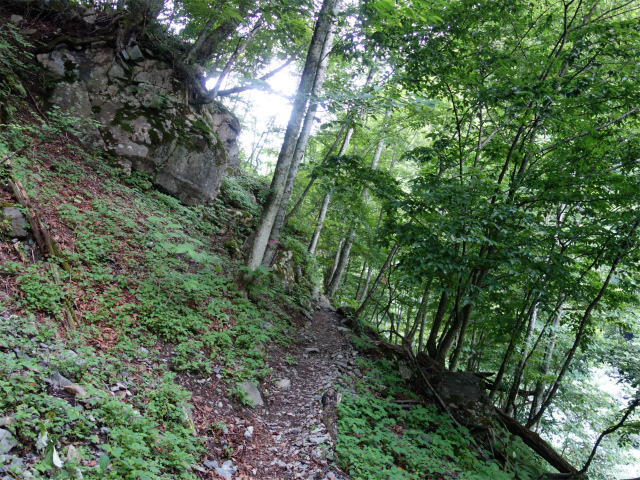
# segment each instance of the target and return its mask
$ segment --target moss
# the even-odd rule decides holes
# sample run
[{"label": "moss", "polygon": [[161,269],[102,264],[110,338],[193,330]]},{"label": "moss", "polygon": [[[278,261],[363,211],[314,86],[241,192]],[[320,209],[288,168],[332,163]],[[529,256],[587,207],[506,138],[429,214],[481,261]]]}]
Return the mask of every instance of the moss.
[{"label": "moss", "polygon": [[153,128],[149,130],[149,135],[151,142],[152,145],[159,145],[161,144],[161,140],[157,130]]},{"label": "moss", "polygon": [[64,63],[65,72],[63,76],[62,81],[69,83],[75,83],[77,76],[74,70],[77,68],[77,64],[71,60],[66,60]]},{"label": "moss", "polygon": [[1,201],[0,204],[0,208],[4,208],[13,207],[17,206],[13,203],[4,201]]},{"label": "moss", "polygon": [[212,133],[211,129],[202,121],[200,120],[196,120],[193,124],[193,128],[206,135],[208,135]]},{"label": "moss", "polygon": [[224,147],[224,145],[220,138],[216,132],[212,131],[211,133],[214,135],[217,141],[217,145],[216,145],[220,151],[222,157],[222,161],[218,160],[216,160],[216,165],[220,166],[222,165],[226,165],[227,163],[227,156],[226,151]]}]

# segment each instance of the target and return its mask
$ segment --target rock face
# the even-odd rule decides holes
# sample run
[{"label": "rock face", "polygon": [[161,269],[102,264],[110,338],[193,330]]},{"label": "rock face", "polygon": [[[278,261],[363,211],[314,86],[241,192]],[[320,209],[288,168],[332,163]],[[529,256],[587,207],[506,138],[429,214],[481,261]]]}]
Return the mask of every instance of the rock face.
[{"label": "rock face", "polygon": [[52,52],[38,55],[38,60],[49,73],[56,84],[48,100],[67,114],[96,122],[81,127],[85,140],[94,146],[102,148],[116,158],[116,163],[130,162],[133,169],[150,174],[155,185],[189,205],[210,202],[217,196],[222,178],[228,166],[235,169],[239,163],[237,137],[240,127],[237,118],[220,104],[198,105],[188,102],[189,94],[168,64],[146,57],[137,45],[123,52],[124,61],[109,45],[97,43],[84,50],[71,50],[63,43]]},{"label": "rock face", "polygon": [[293,252],[288,250],[284,250],[279,253],[277,258],[273,265],[273,270],[276,275],[282,282],[287,292],[293,291],[301,282],[303,278],[303,273],[300,266],[295,261],[293,257]]},{"label": "rock face", "polygon": [[494,408],[485,390],[483,380],[470,373],[460,372],[441,372],[433,378],[432,383],[436,391],[458,422],[471,429],[478,430],[485,430],[493,426],[494,414]]}]

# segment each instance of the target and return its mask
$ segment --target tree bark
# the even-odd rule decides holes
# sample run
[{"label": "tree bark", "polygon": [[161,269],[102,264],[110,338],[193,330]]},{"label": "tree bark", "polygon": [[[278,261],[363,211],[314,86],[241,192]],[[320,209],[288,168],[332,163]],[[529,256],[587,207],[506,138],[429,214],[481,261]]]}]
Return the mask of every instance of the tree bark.
[{"label": "tree bark", "polygon": [[372,298],[373,294],[377,288],[383,276],[385,271],[388,267],[392,259],[395,255],[400,245],[397,241],[392,248],[377,276],[371,289],[356,312],[356,316],[360,316],[364,311],[370,302]]},{"label": "tree bark", "polygon": [[517,418],[516,413],[516,401],[520,387],[521,380],[524,374],[524,370],[526,366],[527,355],[533,336],[537,319],[538,307],[537,301],[530,315],[524,344],[521,350],[521,357],[515,370],[513,379],[506,403],[506,413],[512,417]]},{"label": "tree bark", "polygon": [[[331,14],[335,8],[337,0],[324,0],[317,22],[292,110],[270,188],[271,192],[268,196],[261,216],[256,231],[246,264],[249,270],[255,270],[262,262],[271,230],[282,199],[300,129],[308,100],[316,74],[317,68],[328,31],[332,28],[334,18]],[[243,274],[240,280],[241,285],[248,280],[248,275]]]},{"label": "tree bark", "polygon": [[340,258],[336,269],[330,281],[327,289],[327,293],[330,299],[334,296],[339,286],[349,258],[350,251],[354,242],[356,231],[356,227],[352,225],[340,253]]},{"label": "tree bark", "polygon": [[558,314],[554,317],[552,325],[548,344],[547,344],[541,366],[538,379],[534,390],[533,401],[530,408],[529,419],[526,424],[526,428],[531,428],[536,424],[531,421],[540,408],[542,403],[545,384],[544,379],[548,374],[550,369],[557,337],[557,330],[559,326],[563,310],[562,304],[559,309]]},{"label": "tree bark", "polygon": [[427,341],[427,352],[431,358],[435,359],[437,355],[437,341],[438,335],[444,316],[445,311],[448,298],[446,291],[442,291],[439,302],[432,325],[429,337]]},{"label": "tree bark", "polygon": [[[312,175],[312,177],[298,200],[291,210],[285,217],[285,224],[293,217],[303,202],[306,196],[315,182],[318,177],[317,175]],[[343,124],[334,142],[326,154],[320,165],[324,165],[333,152],[340,141],[345,128]]]},{"label": "tree bark", "polygon": [[[335,25],[335,20],[329,27],[322,50],[315,77],[313,88],[311,94],[312,98],[311,103],[306,114],[303,126],[297,142],[296,146],[279,209],[272,227],[264,257],[261,264],[266,267],[270,266],[276,251],[281,234],[285,224],[285,217],[288,204],[302,159],[303,159],[311,132],[315,121],[318,104],[317,99],[322,92],[322,88],[327,69],[329,54],[332,48]],[[335,18],[338,12],[334,11],[331,15]]]}]

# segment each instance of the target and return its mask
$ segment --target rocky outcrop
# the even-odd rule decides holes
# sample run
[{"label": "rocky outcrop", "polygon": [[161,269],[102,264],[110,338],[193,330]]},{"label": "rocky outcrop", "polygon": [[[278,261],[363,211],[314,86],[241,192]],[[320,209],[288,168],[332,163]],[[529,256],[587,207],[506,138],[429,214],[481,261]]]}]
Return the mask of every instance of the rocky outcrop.
[{"label": "rocky outcrop", "polygon": [[117,55],[113,48],[105,43],[96,43],[89,48],[76,50],[61,43],[54,51],[37,56],[56,84],[48,100],[67,114],[92,121],[81,127],[85,140],[115,157],[116,163],[150,174],[155,185],[188,205],[211,202],[219,192],[221,180],[228,167],[236,168],[239,163],[237,137],[240,127],[237,118],[220,104],[198,105],[189,102],[189,95],[168,64],[151,58],[136,45]]},{"label": "rocky outcrop", "polygon": [[293,252],[288,250],[282,250],[278,255],[273,265],[273,271],[283,284],[287,292],[290,292],[300,285],[303,280],[303,273],[301,267],[295,260],[293,256]]},{"label": "rocky outcrop", "polygon": [[443,371],[433,377],[432,382],[435,391],[440,397],[456,420],[463,425],[473,430],[486,430],[493,427],[495,416],[494,407],[486,392],[483,380],[473,374],[464,372],[453,372]]}]

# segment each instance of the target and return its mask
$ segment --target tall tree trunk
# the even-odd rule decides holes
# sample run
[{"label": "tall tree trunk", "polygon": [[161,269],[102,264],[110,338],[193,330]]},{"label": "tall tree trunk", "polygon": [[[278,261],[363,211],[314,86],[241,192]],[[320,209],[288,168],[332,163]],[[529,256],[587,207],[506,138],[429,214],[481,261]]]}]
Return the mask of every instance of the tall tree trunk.
[{"label": "tall tree trunk", "polygon": [[563,306],[561,305],[559,309],[558,314],[554,317],[549,336],[549,340],[546,346],[542,362],[540,367],[539,376],[534,389],[534,393],[529,415],[529,418],[526,425],[527,428],[531,428],[535,425],[531,421],[540,408],[542,403],[545,384],[545,377],[548,375],[551,365],[557,337],[557,330],[560,324],[563,311]]},{"label": "tall tree trunk", "polygon": [[538,307],[537,301],[530,315],[524,344],[521,350],[521,357],[515,370],[514,377],[506,402],[506,413],[516,419],[516,400],[526,365],[527,354],[530,347],[534,332],[537,319]]},{"label": "tall tree trunk", "polygon": [[[330,185],[329,190],[325,193],[318,217],[317,223],[312,236],[308,251],[312,256],[315,252],[326,216],[332,193],[333,185],[335,183],[338,172],[339,162],[336,166],[336,171]],[[339,158],[345,154],[354,130],[353,128],[349,128],[346,133],[342,146],[338,155]]]},{"label": "tall tree trunk", "polygon": [[377,276],[371,289],[356,312],[356,316],[360,316],[364,311],[367,307],[384,274],[385,271],[388,267],[391,261],[395,255],[399,247],[399,243],[397,241],[392,248]]},{"label": "tall tree trunk", "polygon": [[327,288],[327,295],[331,298],[334,296],[339,286],[349,258],[350,251],[354,241],[356,232],[356,227],[352,225],[340,253],[340,259]]},{"label": "tall tree trunk", "polygon": [[328,271],[324,281],[325,286],[325,290],[327,289],[331,279],[332,278],[337,267],[339,261],[342,248],[344,243],[344,239],[341,239],[337,247],[337,248],[333,263],[331,267]]},{"label": "tall tree trunk", "polygon": [[[318,104],[317,99],[322,92],[322,88],[328,63],[329,54],[332,48],[335,25],[335,20],[328,29],[318,65],[311,95],[312,95],[311,104],[308,109],[301,132],[298,139],[283,194],[280,206],[273,224],[262,263],[263,266],[268,267],[270,266],[277,249],[279,239],[285,224],[285,217],[288,204],[302,159],[303,159],[311,132],[315,121]],[[334,16],[338,12],[333,12]]]},{"label": "tall tree trunk", "polygon": [[[537,413],[528,421],[532,424],[537,423],[542,417],[547,408],[550,406],[572,360],[585,332],[588,321],[593,311],[600,301],[606,291],[611,280],[619,264],[623,257],[630,249],[630,245],[625,245],[626,248],[621,248],[615,260],[613,261],[607,276],[601,288],[596,296],[588,306],[583,315],[577,330],[574,342],[567,355],[560,371],[555,381],[549,390]],[[627,243],[631,244],[631,238],[635,233],[640,222],[640,218],[638,218],[633,227]]]},{"label": "tall tree trunk", "polygon": [[[432,276],[427,282],[423,295],[420,301],[420,305],[416,314],[413,326],[409,332],[405,337],[408,343],[412,344],[416,332],[420,327],[420,337],[421,339],[424,332],[424,326],[427,308],[430,296],[430,291],[433,278]],[[420,346],[418,350],[420,352],[422,340],[420,340]]]},{"label": "tall tree trunk", "polygon": [[362,281],[364,277],[364,274],[366,270],[367,263],[366,258],[364,261],[363,259],[363,264],[357,287],[356,293],[354,297],[355,300],[357,300],[360,294],[361,289],[362,285]]},{"label": "tall tree trunk", "polygon": [[427,352],[434,360],[437,355],[437,340],[444,316],[445,311],[448,300],[448,294],[443,289],[438,305],[427,342]]},{"label": "tall tree trunk", "polygon": [[[285,224],[293,217],[303,202],[306,196],[315,182],[318,177],[317,175],[312,175],[312,177],[308,183],[300,197],[289,213],[286,215],[284,220]],[[324,165],[331,155],[337,146],[341,139],[345,129],[345,125],[342,126],[334,142],[325,155],[325,156],[320,164],[320,166]]]},{"label": "tall tree trunk", "polygon": [[[280,206],[302,122],[304,116],[309,95],[312,89],[327,34],[332,27],[334,20],[333,14],[338,0],[324,0],[317,22],[292,110],[279,156],[268,196],[255,232],[254,240],[249,253],[246,265],[250,270],[254,270],[261,265],[274,221]],[[240,279],[242,284],[248,280],[247,275]]]}]

